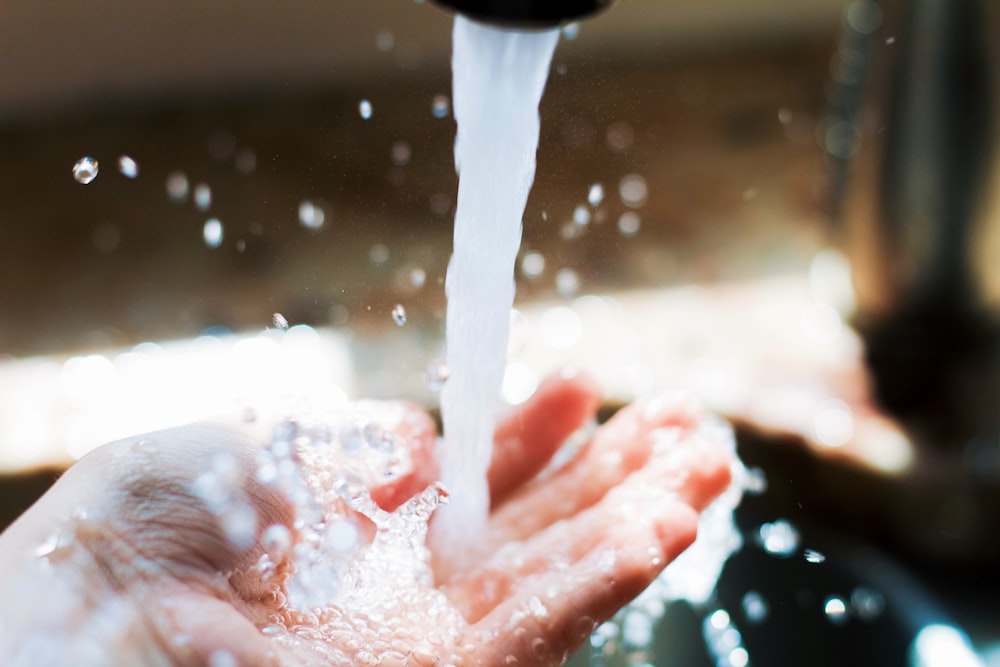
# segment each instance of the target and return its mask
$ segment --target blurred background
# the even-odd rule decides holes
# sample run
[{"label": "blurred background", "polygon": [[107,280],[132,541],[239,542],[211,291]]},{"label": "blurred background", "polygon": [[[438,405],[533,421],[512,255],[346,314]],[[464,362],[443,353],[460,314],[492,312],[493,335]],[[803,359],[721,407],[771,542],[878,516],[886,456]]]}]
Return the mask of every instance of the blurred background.
[{"label": "blurred background", "polygon": [[[989,171],[992,155],[941,154],[939,146],[994,146],[991,98],[999,72],[995,44],[969,37],[978,1],[622,0],[598,17],[565,27],[542,104],[537,176],[525,215],[504,399],[521,402],[545,373],[567,362],[591,368],[606,384],[610,406],[667,386],[693,391],[737,425],[741,455],[766,478],[738,515],[747,543],[724,574],[717,609],[668,609],[663,651],[632,651],[621,637],[593,646],[592,665],[624,653],[629,664],[893,664],[932,665],[933,650],[958,662],[967,632],[982,659],[998,665],[997,589],[987,585],[1000,552],[1000,441],[995,432],[992,310],[978,301],[960,312],[906,307],[910,291],[924,304],[922,282],[950,285],[947,266],[975,265],[983,285],[991,286],[991,230],[935,237],[933,221],[908,224],[892,193],[941,189],[983,211],[995,189],[939,185],[934,175],[958,164],[988,165],[956,173],[970,183]],[[413,0],[340,0],[15,3],[0,1],[0,470],[0,515],[11,520],[73,459],[108,440],[278,400],[293,388],[317,398],[407,397],[435,407],[455,195],[450,79],[450,15]],[[972,128],[942,137],[925,152],[892,150],[902,136],[933,136],[937,126]],[[928,97],[973,102],[912,117]],[[895,168],[901,155],[938,168],[915,174]],[[953,59],[916,58],[985,42]],[[940,261],[920,263],[937,246],[960,248]],[[909,63],[942,60],[933,76]],[[977,349],[962,358],[927,351]],[[996,11],[986,8],[982,25],[996,26]],[[943,7],[971,7],[955,20]]]}]

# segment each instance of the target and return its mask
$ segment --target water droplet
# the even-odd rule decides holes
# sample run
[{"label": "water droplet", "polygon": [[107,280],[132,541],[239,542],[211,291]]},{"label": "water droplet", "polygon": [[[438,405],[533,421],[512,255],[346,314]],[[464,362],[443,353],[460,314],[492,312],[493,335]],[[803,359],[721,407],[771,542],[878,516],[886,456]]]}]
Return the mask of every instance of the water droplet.
[{"label": "water droplet", "polygon": [[580,281],[576,271],[570,268],[563,268],[557,273],[555,282],[557,291],[561,296],[568,297],[574,296],[578,292],[580,285]]},{"label": "water droplet", "polygon": [[229,491],[218,475],[213,472],[202,473],[192,484],[191,489],[192,494],[203,501],[208,509],[215,514],[221,514],[230,504],[232,499]]},{"label": "water droplet", "polygon": [[434,96],[432,103],[432,113],[434,117],[439,119],[446,118],[450,112],[450,101],[448,96],[441,94]]},{"label": "water droplet", "polygon": [[829,154],[840,159],[847,159],[854,155],[859,145],[860,133],[857,127],[849,121],[841,120],[830,124],[823,135],[823,144]]},{"label": "water droplet", "polygon": [[212,652],[209,657],[208,663],[208,667],[238,667],[238,663],[232,653],[223,649],[219,649]]},{"label": "water droplet", "polygon": [[257,518],[256,513],[250,505],[244,502],[233,503],[221,516],[223,528],[229,540],[238,547],[245,548],[253,544],[257,525]]},{"label": "water droplet", "polygon": [[631,237],[637,234],[641,226],[641,218],[634,212],[630,211],[622,214],[618,220],[617,227],[620,234],[625,237]]},{"label": "water droplet", "polygon": [[211,218],[203,225],[203,235],[204,241],[209,248],[218,248],[221,244],[223,240],[224,234],[222,223],[216,218]]},{"label": "water droplet", "polygon": [[210,187],[204,183],[200,183],[194,187],[193,197],[196,208],[201,211],[206,211],[212,205],[212,192]]},{"label": "water droplet", "polygon": [[295,439],[299,433],[299,425],[294,419],[285,419],[274,426],[271,445],[274,450],[282,450],[286,449],[285,445]]},{"label": "water droplet", "polygon": [[392,146],[390,155],[393,163],[398,166],[405,166],[409,163],[412,156],[412,147],[407,141],[397,141]]},{"label": "water droplet", "polygon": [[729,667],[746,667],[749,663],[749,652],[743,647],[736,647],[727,656]]},{"label": "water droplet", "polygon": [[405,309],[402,304],[396,304],[392,309],[391,313],[393,320],[396,324],[396,325],[401,327],[405,325],[407,321],[407,317]]},{"label": "water droplet", "polygon": [[804,557],[807,562],[813,564],[817,564],[825,562],[826,556],[820,552],[810,549],[806,549],[804,552]]},{"label": "water droplet", "polygon": [[368,99],[362,99],[359,103],[358,109],[360,115],[363,120],[367,120],[371,118],[372,114],[372,106]]},{"label": "water droplet", "polygon": [[563,36],[568,40],[573,40],[577,38],[579,34],[579,23],[573,22],[568,24],[563,27],[562,32]]},{"label": "water droplet", "polygon": [[323,208],[314,204],[311,201],[305,200],[300,203],[298,210],[298,216],[300,224],[304,227],[313,231],[321,229],[324,225],[326,216]]},{"label": "water droplet", "polygon": [[606,144],[611,151],[617,153],[625,153],[634,141],[634,132],[630,125],[624,122],[617,122],[612,124],[607,128],[606,135]]},{"label": "water droplet", "polygon": [[366,491],[366,487],[360,478],[350,472],[346,472],[339,475],[333,486],[335,492],[342,498],[350,502],[355,502],[361,499],[364,495]]},{"label": "water droplet", "polygon": [[654,627],[652,620],[646,614],[636,611],[629,611],[624,617],[622,624],[622,638],[628,647],[633,648],[643,648],[648,647],[652,644]]},{"label": "water droplet", "polygon": [[53,532],[46,537],[34,550],[34,556],[40,559],[47,558],[56,552],[60,545],[60,538],[58,532]]},{"label": "water droplet", "polygon": [[556,306],[546,310],[542,315],[539,321],[539,331],[541,338],[545,344],[554,349],[569,349],[578,343],[583,334],[583,325],[580,316],[573,310],[565,306]]},{"label": "water droplet", "polygon": [[720,608],[705,619],[702,629],[706,647],[718,667],[745,667],[749,661],[749,657],[743,645],[742,636],[738,629],[733,625],[729,614]]},{"label": "water droplet", "polygon": [[183,172],[175,171],[168,175],[166,182],[166,190],[169,198],[176,203],[182,203],[187,199],[189,192],[189,183],[187,177]]},{"label": "water droplet", "polygon": [[887,45],[891,45],[895,43],[896,42],[896,38],[895,36],[891,36],[886,38],[885,43]]},{"label": "water droplet", "polygon": [[277,467],[273,462],[263,461],[258,463],[258,466],[255,475],[256,480],[264,484],[272,484],[277,479],[278,473]]},{"label": "water droplet", "polygon": [[591,215],[589,210],[584,205],[579,205],[574,209],[573,216],[573,223],[579,226],[585,226],[589,224],[591,220]]},{"label": "water droplet", "polygon": [[228,453],[223,452],[213,456],[210,463],[212,472],[216,475],[218,479],[226,488],[233,489],[240,483],[240,467],[236,457]]},{"label": "water droplet", "polygon": [[385,245],[380,243],[372,246],[369,251],[369,258],[372,263],[378,265],[386,263],[390,256],[389,248]]},{"label": "water droplet", "polygon": [[275,559],[280,559],[287,553],[291,545],[291,535],[287,527],[281,524],[275,524],[268,527],[263,533],[261,539],[261,544],[266,554]]},{"label": "water droplet", "polygon": [[831,399],[821,404],[818,409],[814,421],[814,434],[819,444],[831,448],[843,446],[849,442],[853,434],[853,417],[851,409],[846,403],[838,399]]},{"label": "water droplet", "polygon": [[429,201],[430,210],[436,215],[443,216],[449,212],[451,208],[451,199],[448,195],[441,193],[437,193],[430,196]]},{"label": "water droplet", "polygon": [[440,390],[448,380],[450,373],[449,368],[443,360],[433,360],[427,367],[425,371],[425,380],[428,388],[434,391]]},{"label": "water droplet", "polygon": [[118,169],[121,174],[127,178],[132,179],[137,178],[139,171],[138,165],[134,159],[127,155],[123,155],[118,158]]},{"label": "water droplet", "polygon": [[860,34],[869,34],[873,32],[881,25],[882,19],[882,11],[878,4],[872,0],[856,0],[847,7],[845,13],[845,17],[848,25]]},{"label": "water droplet", "polygon": [[561,228],[560,233],[561,238],[568,241],[582,237],[586,230],[585,226],[578,225],[571,221],[567,221]]},{"label": "water droplet", "polygon": [[371,422],[371,423],[365,424],[362,430],[365,442],[372,448],[380,448],[383,440],[385,432],[379,423]]},{"label": "water droplet", "polygon": [[844,624],[848,619],[847,606],[844,600],[835,596],[831,596],[826,599],[824,606],[824,612],[830,621],[837,624]]},{"label": "water droplet", "polygon": [[759,528],[759,540],[762,547],[771,555],[782,557],[790,557],[799,547],[799,533],[787,520],[778,520],[771,523],[764,523]]},{"label": "water droplet", "polygon": [[716,629],[721,630],[727,628],[730,624],[730,616],[725,610],[719,609],[712,613],[708,620],[711,626]]},{"label": "water droplet", "polygon": [[146,455],[159,454],[159,447],[155,440],[144,438],[138,440],[131,445],[131,448],[134,452]]},{"label": "water droplet", "polygon": [[789,125],[793,119],[793,115],[791,110],[786,107],[783,107],[778,110],[777,116],[779,121],[782,125]]},{"label": "water droplet", "polygon": [[765,598],[758,591],[749,591],[743,596],[742,603],[742,607],[748,620],[755,623],[763,622],[767,617],[769,613],[769,606]]},{"label": "water droplet", "polygon": [[761,468],[755,467],[746,469],[745,490],[750,494],[759,495],[765,493],[768,487],[766,472]]},{"label": "water droplet", "polygon": [[334,522],[327,526],[326,533],[326,546],[330,551],[340,554],[347,554],[352,552],[357,547],[360,540],[360,533],[354,522],[343,519]]},{"label": "water droplet", "polygon": [[643,206],[647,200],[648,192],[646,181],[642,176],[636,174],[632,174],[624,177],[619,184],[619,193],[623,203],[630,208],[637,208]]},{"label": "water droplet", "polygon": [[357,424],[349,423],[342,426],[339,431],[338,437],[338,441],[342,450],[351,453],[358,451],[366,444],[361,428]]},{"label": "water droplet", "polygon": [[863,620],[868,621],[875,619],[885,610],[885,598],[879,593],[865,587],[858,587],[851,593],[851,607],[856,615]]},{"label": "water droplet", "polygon": [[287,319],[283,314],[277,312],[272,315],[272,323],[275,328],[282,330],[287,330],[289,327],[289,323]]},{"label": "water droplet", "polygon": [[604,190],[603,185],[596,183],[590,186],[587,199],[589,204],[595,207],[602,203],[604,196]]},{"label": "water droplet", "polygon": [[409,279],[412,286],[418,289],[424,286],[426,279],[426,272],[422,269],[418,268],[412,270],[409,275]]},{"label": "water droplet", "polygon": [[97,176],[99,172],[99,164],[97,160],[91,157],[83,157],[74,164],[72,170],[73,177],[78,183],[85,184],[91,183]]},{"label": "water droplet", "polygon": [[522,259],[521,264],[521,269],[524,275],[529,278],[535,278],[539,276],[544,272],[545,266],[545,257],[539,252],[532,251],[526,253]]}]

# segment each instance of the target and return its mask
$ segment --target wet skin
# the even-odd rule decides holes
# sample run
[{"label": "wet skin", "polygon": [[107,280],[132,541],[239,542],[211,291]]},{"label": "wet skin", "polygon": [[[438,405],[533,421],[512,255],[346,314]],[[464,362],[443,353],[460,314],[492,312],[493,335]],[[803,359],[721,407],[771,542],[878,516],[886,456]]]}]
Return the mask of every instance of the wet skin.
[{"label": "wet skin", "polygon": [[[593,628],[642,591],[695,537],[698,513],[728,485],[730,461],[722,446],[695,433],[702,416],[697,407],[680,397],[658,397],[631,404],[598,429],[573,459],[555,471],[545,469],[562,442],[592,417],[601,397],[594,380],[580,372],[550,377],[527,403],[515,409],[498,423],[489,480],[493,510],[479,548],[459,556],[430,550],[436,588],[463,617],[460,642],[429,643],[422,638],[448,632],[408,620],[410,643],[380,651],[363,645],[365,635],[337,637],[354,665],[381,658],[381,664],[442,665],[556,665],[585,640]],[[191,493],[192,483],[220,451],[235,456],[244,492],[259,516],[258,529],[277,523],[291,527],[294,512],[282,493],[255,480],[254,454],[262,444],[244,433],[216,426],[195,425],[152,434],[158,446],[154,457],[133,439],[105,445],[80,461],[0,538],[0,665],[262,665],[315,664],[259,630],[280,605],[252,568],[263,552],[259,539],[249,548],[237,548],[227,539],[214,515]],[[402,442],[409,442],[411,467],[394,480],[371,489],[376,503],[391,511],[435,479],[433,451],[436,435],[431,419],[411,405],[396,426]],[[669,446],[657,445],[656,433],[667,427],[677,434]],[[69,545],[54,546],[52,535],[73,536]],[[279,562],[279,573],[287,573],[291,564]]]}]

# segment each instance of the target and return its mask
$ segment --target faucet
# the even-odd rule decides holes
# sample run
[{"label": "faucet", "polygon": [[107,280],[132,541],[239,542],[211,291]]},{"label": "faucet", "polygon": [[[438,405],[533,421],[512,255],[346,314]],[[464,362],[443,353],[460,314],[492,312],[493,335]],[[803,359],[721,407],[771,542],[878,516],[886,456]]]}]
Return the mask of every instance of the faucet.
[{"label": "faucet", "polygon": [[978,440],[996,448],[1000,438],[1000,149],[1000,4],[993,0],[855,0],[845,10],[845,28],[831,68],[837,87],[821,138],[834,162],[832,197],[836,234],[850,261],[857,305],[855,324],[866,342],[867,358],[879,400],[925,443],[951,449],[964,448]]},{"label": "faucet", "polygon": [[499,26],[526,29],[534,29],[549,28],[593,14],[611,4],[612,0],[434,0],[435,3],[446,9],[457,12],[479,21]]}]

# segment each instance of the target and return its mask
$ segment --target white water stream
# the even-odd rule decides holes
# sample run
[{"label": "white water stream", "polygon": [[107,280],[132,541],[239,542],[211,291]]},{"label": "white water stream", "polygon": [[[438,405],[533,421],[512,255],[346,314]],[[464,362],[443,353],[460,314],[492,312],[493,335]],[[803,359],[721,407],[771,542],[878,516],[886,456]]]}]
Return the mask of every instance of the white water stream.
[{"label": "white water stream", "polygon": [[443,480],[454,501],[436,518],[437,537],[456,547],[470,544],[485,524],[489,503],[486,477],[491,455],[496,414],[505,366],[510,312],[514,297],[514,264],[520,246],[523,212],[534,177],[540,124],[538,108],[559,34],[559,30],[525,33],[491,28],[457,16],[453,34],[453,105],[458,128],[455,150],[456,168],[460,175],[454,234],[454,249],[447,275],[447,363],[450,375],[441,395],[445,439],[440,456]]}]

